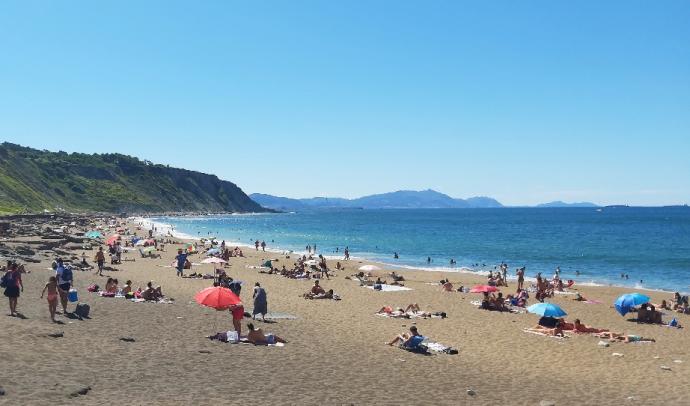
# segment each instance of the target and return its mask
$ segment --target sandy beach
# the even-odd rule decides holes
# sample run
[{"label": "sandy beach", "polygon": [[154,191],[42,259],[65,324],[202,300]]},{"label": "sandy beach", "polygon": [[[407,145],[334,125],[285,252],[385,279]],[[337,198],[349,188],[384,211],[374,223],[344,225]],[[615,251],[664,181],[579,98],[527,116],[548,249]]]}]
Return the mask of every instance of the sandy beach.
[{"label": "sandy beach", "polygon": [[[599,338],[582,334],[562,339],[525,333],[522,329],[536,325],[536,315],[491,312],[479,309],[469,302],[481,299],[478,294],[442,292],[437,282],[448,277],[456,286],[483,283],[486,278],[470,274],[404,271],[406,291],[376,292],[346,278],[367,262],[341,261],[347,269],[320,283],[327,289],[333,289],[343,300],[306,300],[300,296],[309,290],[313,282],[260,273],[255,267],[270,258],[276,267],[291,266],[296,258],[244,248],[245,258],[232,258],[225,272],[244,283],[241,296],[249,311],[253,284],[258,281],[267,290],[269,311],[297,316],[294,320],[280,319],[256,325],[289,341],[283,348],[214,342],[205,337],[232,328],[230,313],[202,307],[192,300],[195,293],[212,284],[211,280],[178,278],[170,265],[180,245],[166,245],[161,259],[142,258],[133,250],[123,256],[137,261],[125,261],[101,277],[90,271],[74,271],[80,301],[91,306],[90,319],[79,320],[58,315],[59,325],[50,322],[46,300],[38,297],[52,272],[49,257],[39,263],[28,263],[18,309],[25,319],[8,317],[7,299],[3,297],[0,337],[3,343],[0,404],[173,404],[374,404],[579,405],[660,404],[679,405],[690,404],[690,341],[687,330],[635,323],[616,313],[612,306],[616,297],[630,290],[613,287],[577,286],[571,292],[548,299],[568,312],[567,320],[581,319],[587,325],[656,339],[656,343],[612,343],[607,347],[598,346]],[[137,303],[86,292],[93,282],[103,287],[107,277],[133,281],[135,288],[153,280],[174,304]],[[457,356],[438,352],[426,357],[383,344],[414,324],[424,336],[459,350]],[[416,302],[426,311],[447,313],[447,319],[390,319],[374,315],[383,306],[404,306]],[[655,304],[673,297],[668,292],[647,292]],[[682,325],[690,325],[690,316],[666,312],[665,322],[675,316]],[[213,265],[195,265],[190,272],[213,273]],[[601,304],[573,301],[575,291]],[[131,222],[126,228],[142,237],[146,232]],[[190,258],[198,264],[205,256],[198,254]],[[85,251],[91,264],[96,251]],[[65,332],[61,338],[49,337],[49,333]],[[503,293],[515,291],[513,280]],[[391,270],[373,272],[385,278]],[[88,387],[86,394],[71,394]]]}]

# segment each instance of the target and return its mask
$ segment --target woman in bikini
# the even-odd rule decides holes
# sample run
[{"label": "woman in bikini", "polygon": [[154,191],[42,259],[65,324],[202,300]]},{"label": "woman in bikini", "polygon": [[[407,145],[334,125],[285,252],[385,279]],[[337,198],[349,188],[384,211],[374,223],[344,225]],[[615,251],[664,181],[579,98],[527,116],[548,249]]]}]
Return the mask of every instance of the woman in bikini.
[{"label": "woman in bikini", "polygon": [[51,276],[45,286],[43,290],[41,295],[41,299],[42,299],[47,290],[47,299],[50,315],[51,321],[56,323],[55,317],[58,301],[58,290],[57,279],[55,276]]}]

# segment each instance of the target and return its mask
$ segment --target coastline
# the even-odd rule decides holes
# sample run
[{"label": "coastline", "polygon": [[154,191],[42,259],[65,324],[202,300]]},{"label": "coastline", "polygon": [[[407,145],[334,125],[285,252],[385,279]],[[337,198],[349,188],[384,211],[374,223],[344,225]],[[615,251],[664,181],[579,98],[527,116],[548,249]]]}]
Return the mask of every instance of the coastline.
[{"label": "coastline", "polygon": [[[452,267],[446,266],[432,266],[428,267],[390,262],[375,258],[376,254],[372,253],[372,257],[354,254],[350,257],[354,260],[361,261],[384,268],[404,272],[413,271],[446,273],[450,275],[455,274],[466,274],[481,277],[486,277],[491,269],[475,269],[465,266]],[[576,276],[571,278],[580,286],[618,288],[626,290],[638,290],[648,292],[673,293],[677,291],[684,295],[690,294],[690,286],[684,286],[677,289],[670,289],[651,286],[647,287],[643,286],[638,283],[632,286],[589,277],[586,281]],[[159,218],[168,216],[151,215],[151,216],[139,216],[131,217],[133,221],[143,221],[149,228],[155,226],[162,231],[157,234],[161,236],[166,235],[173,226]],[[245,216],[260,216],[273,213],[212,213],[205,215],[194,213],[187,214],[178,212],[174,217],[183,217],[189,220],[199,220],[204,221],[209,220],[214,216],[232,215]],[[295,250],[267,247],[265,251],[280,254],[288,252],[300,255],[308,255],[309,253],[303,250]],[[176,238],[192,240],[198,240],[204,236],[195,236],[177,231],[174,231],[171,235]],[[253,248],[252,244],[231,239],[224,239],[229,245]],[[343,256],[332,253],[321,253],[327,260],[336,261],[342,260]],[[536,278],[527,274],[524,281],[535,282]],[[515,282],[516,276],[508,274],[508,280]],[[214,236],[222,240],[222,236]]]}]

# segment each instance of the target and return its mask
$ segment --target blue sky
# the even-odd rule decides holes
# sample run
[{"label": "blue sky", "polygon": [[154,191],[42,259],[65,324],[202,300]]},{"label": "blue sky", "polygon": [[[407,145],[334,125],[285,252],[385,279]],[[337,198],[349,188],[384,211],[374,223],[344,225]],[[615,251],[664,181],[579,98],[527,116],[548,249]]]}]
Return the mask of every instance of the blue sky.
[{"label": "blue sky", "polygon": [[400,189],[435,189],[456,197],[491,195],[505,204],[528,204],[556,200],[653,205],[690,202],[690,4],[686,1],[584,1],[580,2],[528,1],[347,1],[185,2],[167,1],[0,1],[0,139],[43,149],[86,152],[120,152],[161,163],[217,174],[248,191],[299,197],[322,195],[351,197]]}]

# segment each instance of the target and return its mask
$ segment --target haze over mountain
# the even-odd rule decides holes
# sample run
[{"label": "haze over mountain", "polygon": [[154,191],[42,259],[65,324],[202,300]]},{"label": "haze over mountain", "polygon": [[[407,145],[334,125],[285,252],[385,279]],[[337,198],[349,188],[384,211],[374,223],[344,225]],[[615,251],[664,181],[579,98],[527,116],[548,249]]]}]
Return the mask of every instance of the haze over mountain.
[{"label": "haze over mountain", "polygon": [[354,199],[320,197],[311,198],[295,199],[256,193],[249,195],[252,199],[264,207],[284,211],[296,211],[312,209],[343,208],[382,209],[447,208],[494,208],[503,207],[501,203],[489,197],[474,197],[466,199],[453,198],[442,193],[430,189],[421,191],[413,191],[405,190],[366,196]]},{"label": "haze over mountain", "polygon": [[[264,207],[282,211],[299,211],[319,209],[355,208],[366,209],[408,209],[465,208],[501,208],[506,207],[495,199],[488,197],[471,197],[466,199],[454,198],[442,193],[429,189],[421,191],[404,190],[386,193],[370,195],[352,199],[323,197],[303,198],[290,198],[258,193],[250,194],[250,198]],[[535,206],[537,208],[574,207],[600,207],[593,203],[586,202],[568,203],[560,201],[549,202]]]}]

